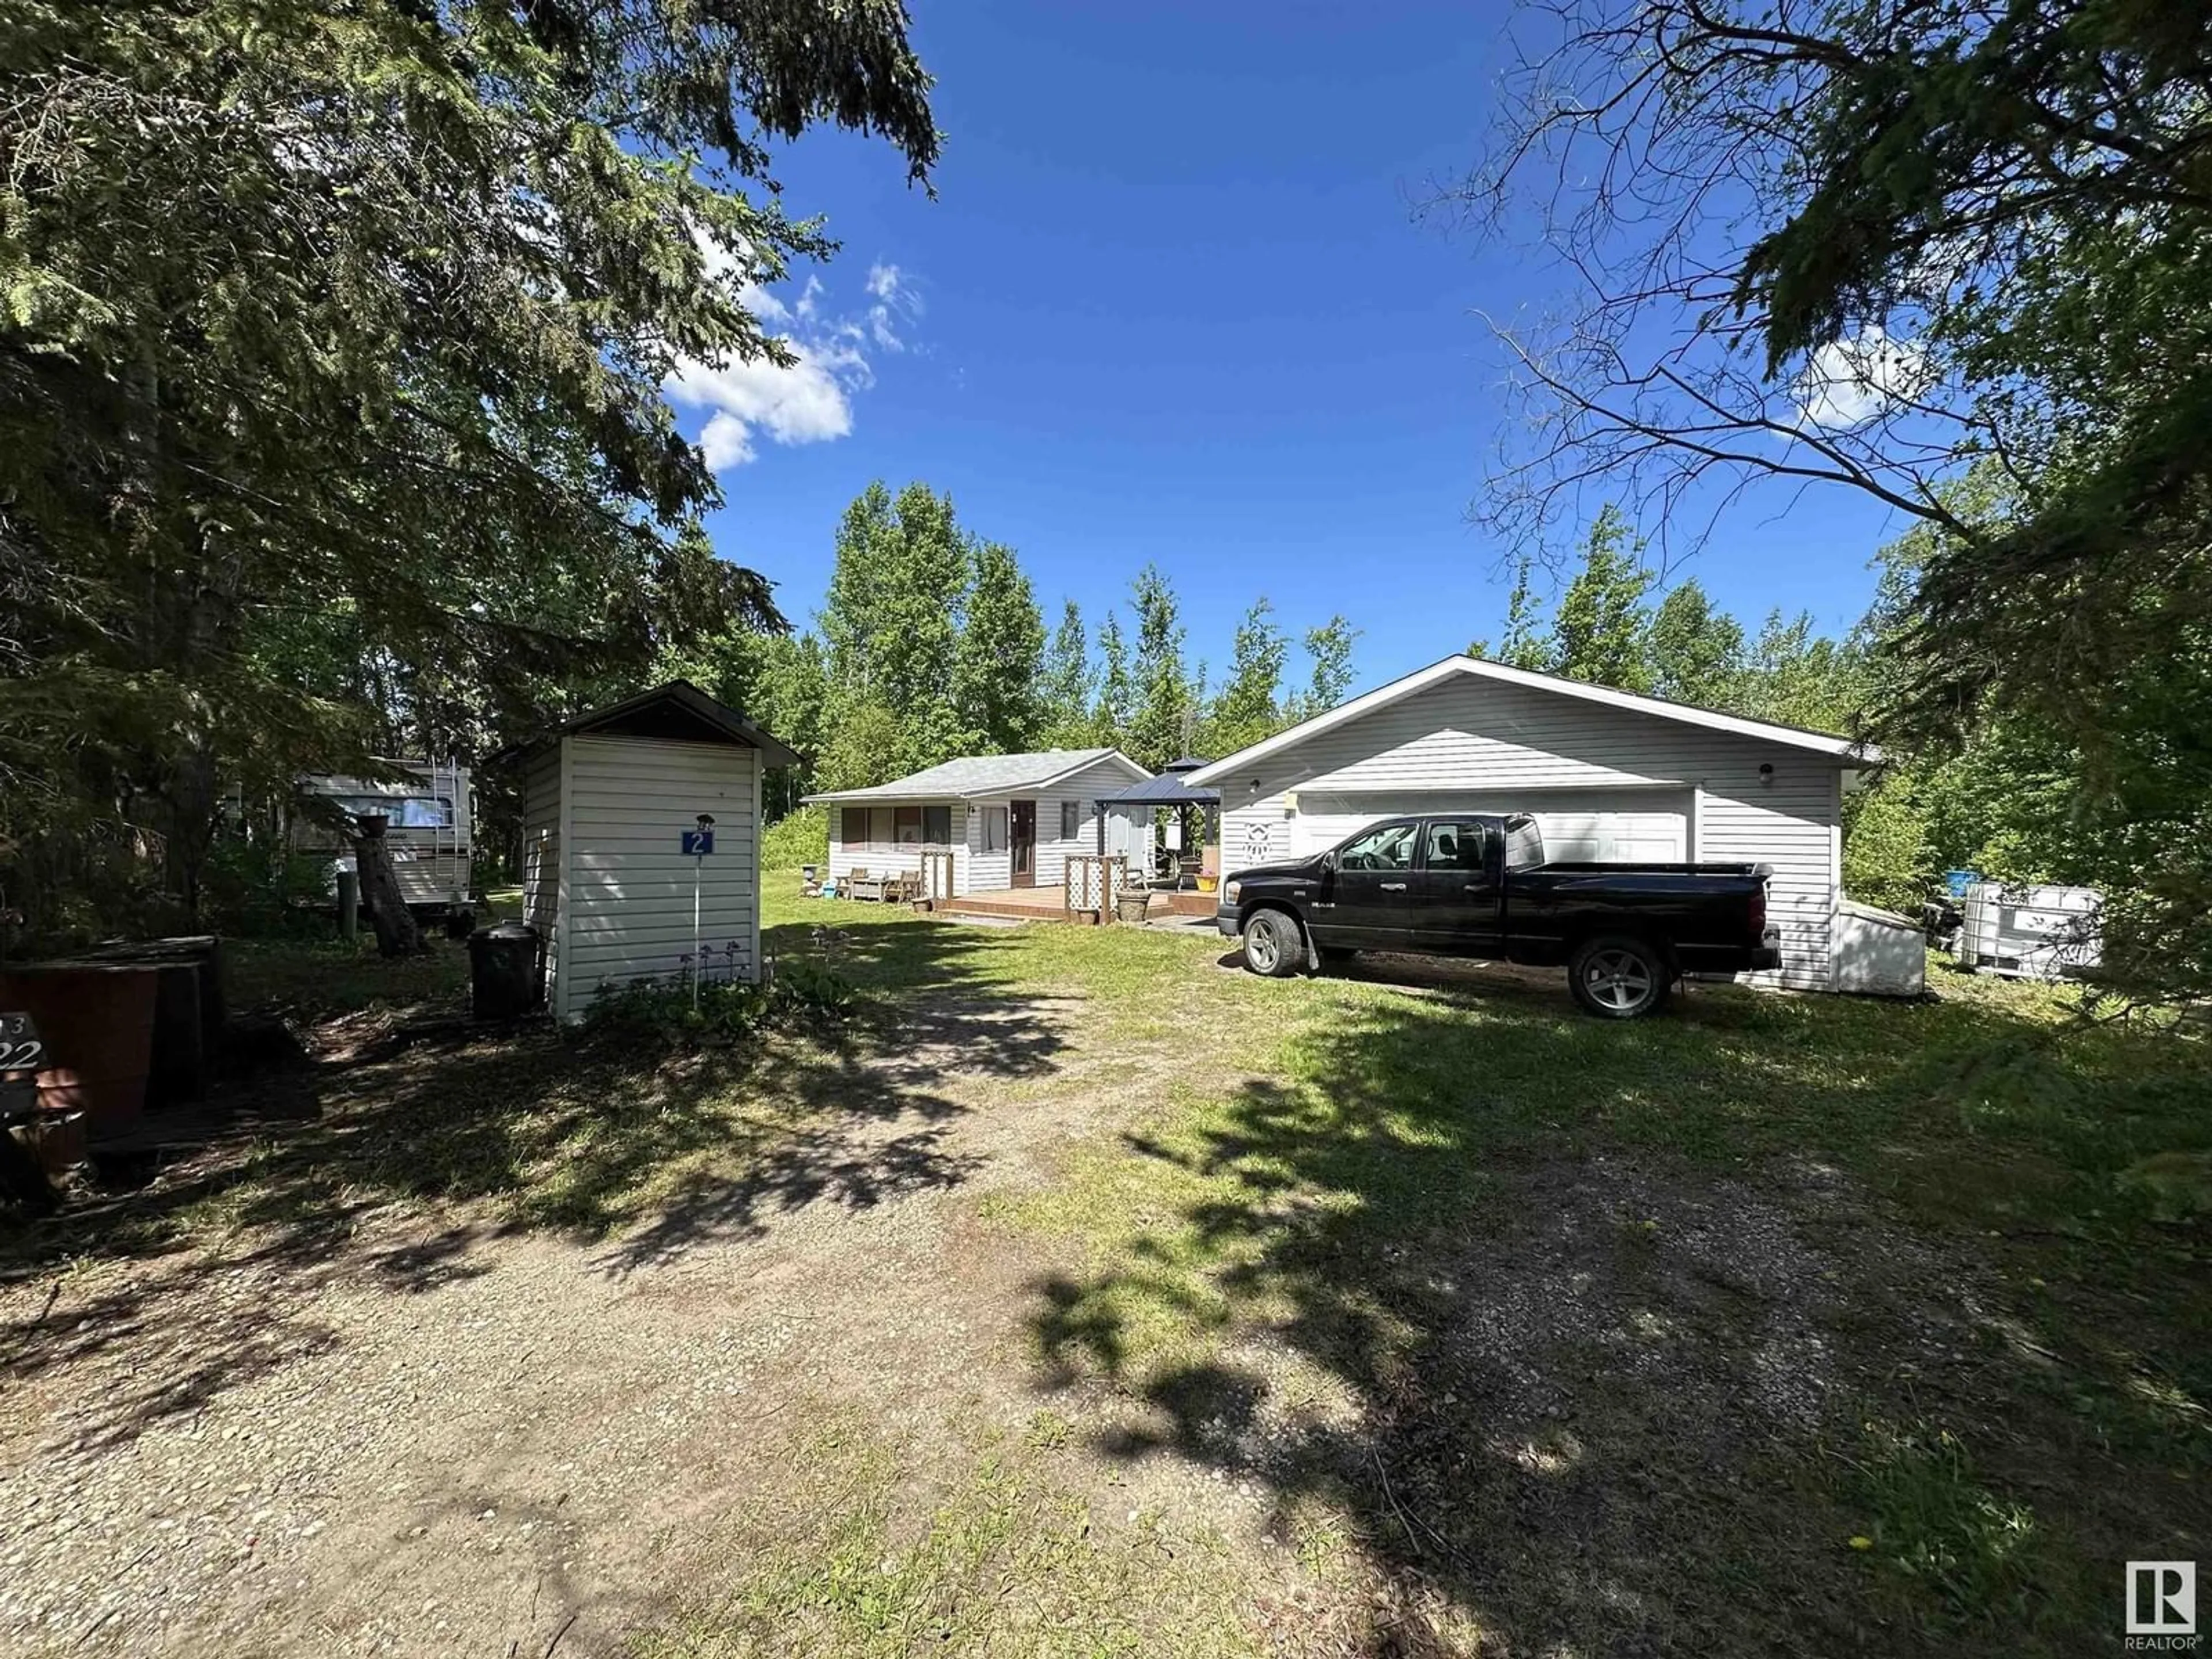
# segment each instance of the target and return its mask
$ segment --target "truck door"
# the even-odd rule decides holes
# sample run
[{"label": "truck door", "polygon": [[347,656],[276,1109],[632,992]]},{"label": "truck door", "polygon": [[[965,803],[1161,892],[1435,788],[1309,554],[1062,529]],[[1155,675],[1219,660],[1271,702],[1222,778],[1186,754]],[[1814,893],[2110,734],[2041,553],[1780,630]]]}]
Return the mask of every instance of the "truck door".
[{"label": "truck door", "polygon": [[1415,929],[1421,948],[1480,955],[1495,954],[1503,949],[1500,833],[1494,821],[1474,817],[1461,819],[1438,818],[1427,821],[1419,867],[1415,877]]},{"label": "truck door", "polygon": [[1317,942],[1357,949],[1414,950],[1415,884],[1419,822],[1409,820],[1380,825],[1347,842],[1337,852],[1330,886],[1331,902],[1325,909],[1317,906],[1312,919]]}]

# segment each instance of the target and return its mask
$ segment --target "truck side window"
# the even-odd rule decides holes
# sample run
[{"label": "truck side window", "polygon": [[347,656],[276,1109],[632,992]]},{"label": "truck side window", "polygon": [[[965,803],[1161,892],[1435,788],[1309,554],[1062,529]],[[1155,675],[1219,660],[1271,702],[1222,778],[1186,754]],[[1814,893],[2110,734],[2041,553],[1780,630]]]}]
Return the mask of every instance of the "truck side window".
[{"label": "truck side window", "polygon": [[1419,826],[1409,823],[1394,823],[1377,829],[1346,845],[1339,858],[1339,867],[1343,870],[1389,871],[1409,870],[1413,866]]},{"label": "truck side window", "polygon": [[1455,870],[1480,872],[1486,868],[1492,828],[1480,822],[1431,822],[1428,832],[1427,867],[1432,870]]},{"label": "truck side window", "polygon": [[1509,869],[1533,868],[1545,861],[1542,837],[1539,828],[1532,821],[1515,827],[1508,835],[1506,847],[1506,863]]}]

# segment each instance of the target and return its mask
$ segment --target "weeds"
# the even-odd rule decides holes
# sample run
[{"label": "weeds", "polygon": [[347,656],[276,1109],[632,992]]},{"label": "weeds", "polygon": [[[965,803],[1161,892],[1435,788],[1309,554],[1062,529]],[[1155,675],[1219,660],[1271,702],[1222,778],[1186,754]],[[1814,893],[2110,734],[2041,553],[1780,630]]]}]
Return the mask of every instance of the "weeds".
[{"label": "weeds", "polygon": [[802,961],[784,965],[769,983],[715,980],[696,987],[681,975],[639,979],[618,985],[603,982],[585,1017],[582,1034],[586,1042],[639,1050],[691,1050],[744,1042],[768,1025],[833,1024],[848,1017],[856,1004],[857,992],[850,981],[828,966]]}]

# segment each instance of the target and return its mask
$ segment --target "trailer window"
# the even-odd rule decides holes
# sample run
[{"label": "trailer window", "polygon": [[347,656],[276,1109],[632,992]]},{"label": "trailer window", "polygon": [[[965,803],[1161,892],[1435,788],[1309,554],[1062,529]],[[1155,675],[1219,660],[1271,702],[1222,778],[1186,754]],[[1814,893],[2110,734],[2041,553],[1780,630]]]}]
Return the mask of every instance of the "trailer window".
[{"label": "trailer window", "polygon": [[380,814],[386,817],[389,829],[453,828],[453,803],[450,798],[363,795],[337,798],[337,804],[355,817]]}]

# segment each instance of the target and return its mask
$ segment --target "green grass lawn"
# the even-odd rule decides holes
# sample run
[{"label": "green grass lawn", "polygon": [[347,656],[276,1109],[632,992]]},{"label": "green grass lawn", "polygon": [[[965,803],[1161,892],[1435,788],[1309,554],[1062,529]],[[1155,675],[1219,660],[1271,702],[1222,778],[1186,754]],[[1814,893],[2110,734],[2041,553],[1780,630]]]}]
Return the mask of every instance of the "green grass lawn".
[{"label": "green grass lawn", "polygon": [[[1386,1596],[1416,1583],[1513,1646],[1565,1634],[1578,1651],[1602,1651],[1653,1629],[1730,1651],[1888,1650],[2069,1654],[2112,1644],[2124,1561],[2203,1553],[2212,1465],[2212,1317],[2203,1222],[2130,1175],[2147,1158],[2212,1147],[2212,1074],[2202,1038],[2166,1021],[2082,1030],[2069,993],[1930,969],[1936,997],[1918,1004],[1698,989],[1660,1020],[1612,1025],[1579,1017],[1553,977],[1359,967],[1349,976],[1267,983],[1217,967],[1218,940],[1036,928],[980,938],[962,957],[965,979],[1004,991],[1072,988],[1103,1006],[1119,1042],[1182,1041],[1209,1060],[1170,1076],[1126,1135],[1083,1147],[1045,1191],[986,1206],[995,1226],[1079,1243],[1086,1270],[1040,1285],[1035,1359],[1055,1384],[1099,1386],[1152,1409],[1147,1446],[1269,1474],[1290,1528],[1340,1526]],[[1485,1382],[1500,1356],[1455,1348],[1454,1322],[1516,1297],[1471,1281],[1490,1273],[1591,1312],[1592,1329],[1522,1316],[1528,1368],[1561,1374],[1559,1417],[1525,1420],[1527,1388]],[[843,906],[860,970],[888,991],[917,982],[931,924]],[[1681,1410],[1726,1424],[1747,1396],[1792,1391],[1760,1370],[1813,1359],[1820,1395],[1784,1423],[1743,1413],[1755,1444],[1671,1420]],[[1351,1430],[1296,1429],[1252,1451],[1267,1419],[1334,1405],[1357,1413]],[[1573,1607],[1560,1588],[1578,1577],[1634,1616]],[[1649,1347],[1623,1375],[1620,1331],[1648,1328]],[[1528,1515],[1585,1510],[1567,1540]]]},{"label": "green grass lawn", "polygon": [[[743,1516],[722,1581],[691,1586],[692,1612],[639,1639],[650,1654],[1395,1652],[2076,1654],[2118,1648],[2123,1562],[2212,1557],[2212,1283],[2189,1156],[2212,1151],[2212,1070],[2199,1026],[2167,1020],[2081,1028],[2067,993],[1931,971],[1932,999],[1909,1005],[1699,988],[1659,1020],[1612,1025],[1577,1015],[1557,977],[1396,962],[1280,982],[1237,971],[1218,938],[1156,930],[960,927],[873,906],[803,901],[789,872],[769,878],[765,942],[781,963],[830,967],[860,989],[851,1018],[672,1061],[526,1034],[405,1046],[413,1013],[453,1006],[465,977],[459,946],[398,965],[336,944],[243,945],[231,954],[234,1004],[274,1003],[302,1019],[380,1008],[396,1044],[316,1075],[311,1116],[35,1238],[25,1248],[88,1255],[250,1233],[320,1250],[357,1215],[399,1205],[477,1206],[499,1225],[604,1241],[647,1263],[678,1212],[706,1205],[726,1224],[831,1196],[854,1206],[926,1188],[951,1194],[983,1249],[1035,1267],[1006,1320],[1012,1385],[1035,1401],[1029,1430],[969,1425],[970,1464],[914,1489],[895,1442],[864,1417],[810,1425]],[[840,1126],[868,1116],[978,1124],[1018,1097],[1101,1127],[1067,1137],[1044,1178],[1002,1186],[908,1136],[896,1181],[854,1164]],[[1251,1490],[1273,1553],[1099,1495],[1156,1465]]]}]

